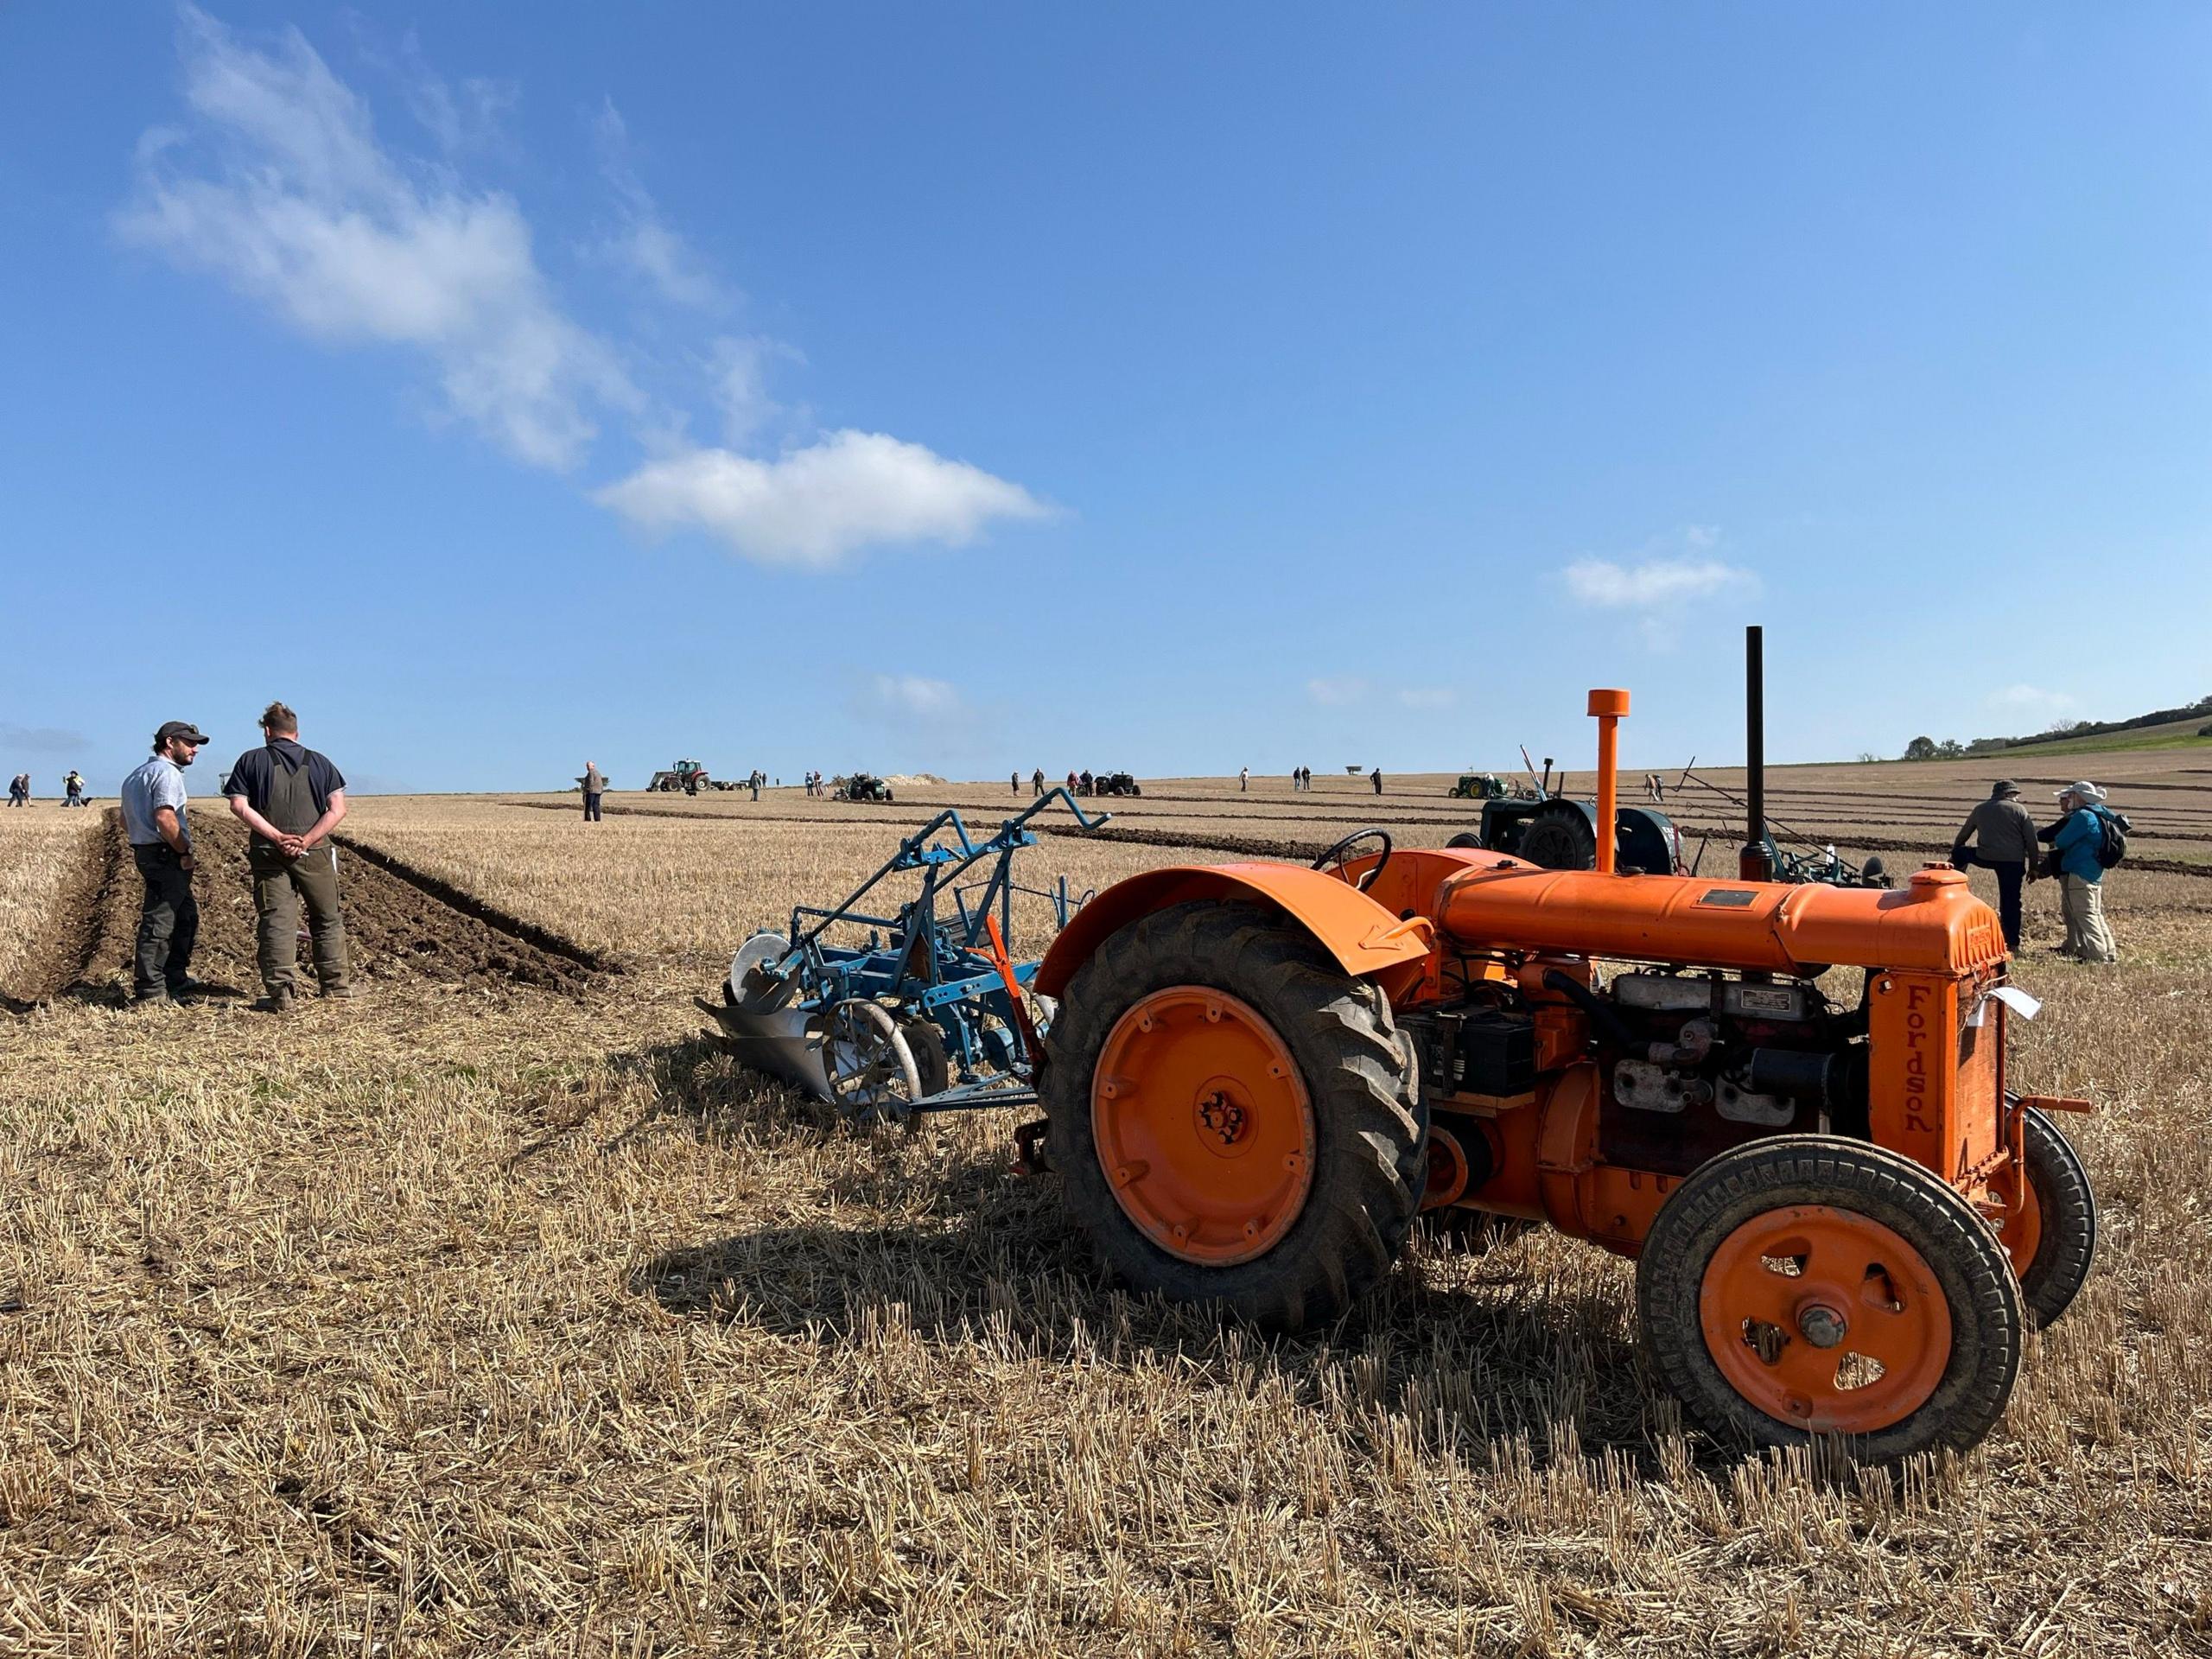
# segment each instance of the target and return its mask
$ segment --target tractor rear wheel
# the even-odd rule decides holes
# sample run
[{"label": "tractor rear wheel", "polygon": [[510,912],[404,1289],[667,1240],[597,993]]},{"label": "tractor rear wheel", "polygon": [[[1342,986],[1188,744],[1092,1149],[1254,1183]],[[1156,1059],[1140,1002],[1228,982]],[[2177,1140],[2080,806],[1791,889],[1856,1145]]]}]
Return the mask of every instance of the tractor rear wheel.
[{"label": "tractor rear wheel", "polygon": [[2025,1319],[2019,1287],[1993,1230],[1952,1187],[1907,1158],[1859,1141],[1812,1135],[1777,1137],[1738,1147],[1699,1166],[1663,1205],[1644,1243],[1638,1269],[1639,1324],[1656,1370],[1707,1428],[1766,1446],[1803,1446],[1816,1433],[1847,1435],[1867,1461],[1888,1463],[1941,1446],[1964,1452],[1979,1443],[2002,1414],[2018,1370]]},{"label": "tractor rear wheel", "polygon": [[1548,809],[1535,815],[1524,825],[1517,855],[1530,862],[1549,869],[1584,869],[1594,868],[1596,860],[1596,836],[1592,824],[1579,809]]},{"label": "tractor rear wheel", "polygon": [[1482,849],[1484,846],[1483,837],[1478,834],[1471,831],[1465,831],[1453,835],[1446,843],[1447,849]]},{"label": "tractor rear wheel", "polygon": [[2008,1216],[1999,1234],[2016,1269],[2029,1313],[2037,1327],[2049,1326],[2068,1308],[2087,1279],[2095,1253],[2098,1224],[2096,1202],[2086,1171],[2075,1150],[2055,1123],[2040,1110],[2031,1107],[2024,1112],[2024,1132],[2028,1200],[2020,1211]]},{"label": "tractor rear wheel", "polygon": [[1051,1166],[1063,1173],[1068,1210],[1108,1267],[1132,1287],[1184,1301],[1217,1302],[1256,1322],[1287,1331],[1334,1319],[1390,1269],[1414,1220],[1425,1173],[1426,1117],[1386,1000],[1373,982],[1349,977],[1304,931],[1275,913],[1248,904],[1198,900],[1143,916],[1110,937],[1071,982],[1052,1026],[1043,1093]]}]

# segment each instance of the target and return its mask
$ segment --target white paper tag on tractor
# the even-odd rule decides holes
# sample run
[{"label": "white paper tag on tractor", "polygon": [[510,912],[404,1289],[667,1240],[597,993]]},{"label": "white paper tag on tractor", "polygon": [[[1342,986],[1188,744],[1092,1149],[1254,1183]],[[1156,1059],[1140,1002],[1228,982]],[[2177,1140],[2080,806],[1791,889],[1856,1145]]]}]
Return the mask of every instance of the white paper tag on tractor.
[{"label": "white paper tag on tractor", "polygon": [[[2039,1013],[2042,1005],[2038,1000],[2016,987],[2009,986],[1994,987],[1987,995],[2002,1001],[2007,1008],[2023,1019],[2032,1020]],[[1977,1007],[1975,1023],[1979,1024],[1980,1010]]]}]

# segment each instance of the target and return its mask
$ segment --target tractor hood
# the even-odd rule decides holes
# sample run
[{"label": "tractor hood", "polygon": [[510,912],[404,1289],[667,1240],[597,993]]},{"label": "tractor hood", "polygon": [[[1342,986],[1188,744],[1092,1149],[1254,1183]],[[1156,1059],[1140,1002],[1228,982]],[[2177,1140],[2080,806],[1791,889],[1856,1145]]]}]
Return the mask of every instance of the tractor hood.
[{"label": "tractor hood", "polygon": [[1942,867],[1920,871],[1904,888],[1889,891],[1654,875],[1620,875],[1502,867],[1466,869],[1446,878],[1438,890],[1436,913],[1446,938],[1466,948],[1546,951],[1795,974],[1831,964],[1968,975],[2003,963],[2007,955],[1996,912],[1971,894],[1965,874]]}]

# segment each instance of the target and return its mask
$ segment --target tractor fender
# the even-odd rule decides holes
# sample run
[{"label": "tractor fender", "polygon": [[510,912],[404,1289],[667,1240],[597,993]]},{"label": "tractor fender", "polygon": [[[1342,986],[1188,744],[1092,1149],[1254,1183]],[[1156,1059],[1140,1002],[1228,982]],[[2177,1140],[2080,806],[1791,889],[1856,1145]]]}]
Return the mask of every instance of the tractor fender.
[{"label": "tractor fender", "polygon": [[[1147,914],[1188,901],[1211,899],[1240,900],[1281,911],[1300,924],[1349,974],[1357,977],[1418,968],[1430,954],[1434,935],[1432,922],[1421,915],[1403,919],[1334,874],[1292,865],[1254,862],[1214,866],[1171,867],[1146,873],[1116,884],[1087,902],[1056,938],[1038,968],[1033,988],[1046,995],[1058,995],[1091,955],[1116,931]],[[1414,977],[1411,970],[1384,980],[1385,990],[1395,990],[1397,979]]]}]

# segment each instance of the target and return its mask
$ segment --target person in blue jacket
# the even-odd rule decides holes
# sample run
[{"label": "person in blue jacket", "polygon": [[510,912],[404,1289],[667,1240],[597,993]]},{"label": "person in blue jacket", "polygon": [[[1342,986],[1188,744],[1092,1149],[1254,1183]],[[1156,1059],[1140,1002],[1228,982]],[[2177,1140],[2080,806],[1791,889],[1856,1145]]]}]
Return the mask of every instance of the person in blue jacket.
[{"label": "person in blue jacket", "polygon": [[2118,961],[2116,944],[2103,912],[2101,883],[2104,869],[2097,856],[2102,840],[2105,791],[2084,779],[2056,792],[2059,809],[2066,815],[2050,836],[2061,883],[2065,937],[2058,954],[2085,963],[2109,963]]}]

